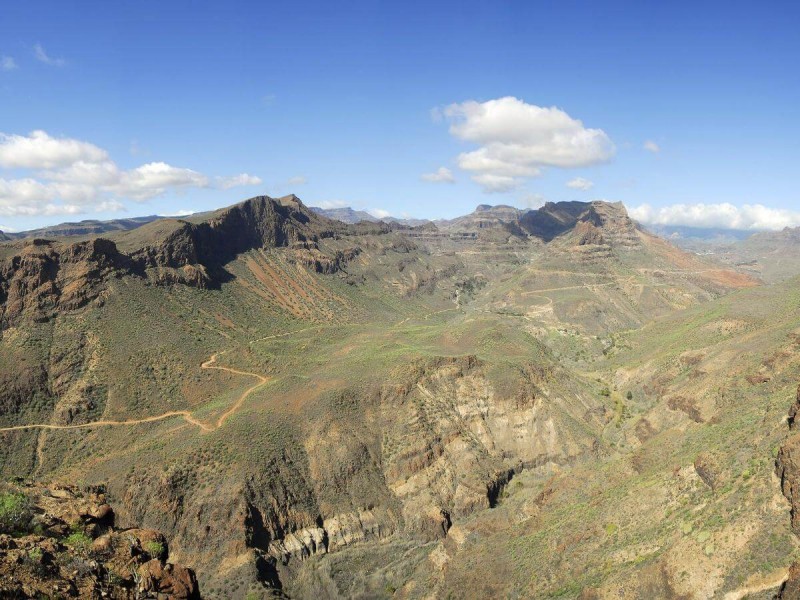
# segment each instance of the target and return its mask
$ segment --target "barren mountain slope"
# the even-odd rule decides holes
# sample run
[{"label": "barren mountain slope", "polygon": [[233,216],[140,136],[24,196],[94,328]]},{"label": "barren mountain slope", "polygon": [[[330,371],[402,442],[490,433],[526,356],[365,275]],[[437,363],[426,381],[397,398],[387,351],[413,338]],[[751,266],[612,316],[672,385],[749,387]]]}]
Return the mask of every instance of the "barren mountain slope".
[{"label": "barren mountain slope", "polygon": [[[231,598],[282,593],[297,597],[387,596],[396,589],[414,597],[427,585],[458,591],[443,566],[458,540],[475,540],[475,552],[505,552],[504,541],[471,534],[489,523],[508,541],[536,530],[534,521],[510,532],[494,521],[550,509],[539,497],[551,480],[638,487],[638,470],[625,467],[638,430],[632,423],[634,404],[621,401],[606,362],[634,335],[621,333],[649,319],[754,284],[753,280],[692,257],[638,230],[620,207],[598,203],[560,207],[559,218],[572,224],[548,241],[527,234],[509,239],[475,238],[376,224],[346,225],[315,214],[292,196],[281,199],[259,198],[188,220],[160,220],[106,239],[11,242],[0,246],[0,297],[3,317],[0,362],[2,473],[53,481],[106,484],[122,525],[160,529],[171,539],[171,556],[196,570],[204,597]],[[655,393],[636,392],[636,411],[655,410],[663,403]],[[537,539],[550,540],[558,516],[548,517]],[[512,517],[506,498],[529,506]],[[560,578],[530,589],[552,593]],[[576,563],[595,570],[591,555]],[[487,586],[502,583],[486,574]]]}]

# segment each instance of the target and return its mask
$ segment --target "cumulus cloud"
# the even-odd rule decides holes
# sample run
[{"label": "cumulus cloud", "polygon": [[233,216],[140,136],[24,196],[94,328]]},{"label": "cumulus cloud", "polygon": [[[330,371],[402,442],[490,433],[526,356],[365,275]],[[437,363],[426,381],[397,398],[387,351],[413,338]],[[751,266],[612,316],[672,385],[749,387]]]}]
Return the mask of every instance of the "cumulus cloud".
[{"label": "cumulus cloud", "polygon": [[86,142],[65,138],[53,138],[43,131],[37,130],[32,132],[28,136],[0,134],[0,167],[13,168],[24,168],[47,169],[74,164],[80,162],[95,163],[107,160],[107,152],[94,145]]},{"label": "cumulus cloud", "polygon": [[17,64],[13,57],[7,56],[0,56],[0,71],[10,71],[18,68]]},{"label": "cumulus cloud", "polygon": [[660,146],[656,142],[651,140],[644,141],[643,148],[652,153],[660,153]]},{"label": "cumulus cloud", "polygon": [[454,183],[455,180],[451,170],[445,167],[440,167],[434,172],[421,175],[421,179],[424,181],[434,183]]},{"label": "cumulus cloud", "polygon": [[190,169],[175,167],[163,162],[152,162],[122,173],[117,184],[110,187],[119,195],[139,201],[146,200],[162,195],[169,189],[173,189],[191,187],[204,188],[209,186],[209,179],[204,175]]},{"label": "cumulus cloud", "polygon": [[542,207],[548,201],[543,195],[536,193],[529,193],[524,195],[521,199],[521,204],[526,208],[533,209],[537,209]]},{"label": "cumulus cloud", "polygon": [[392,216],[391,213],[383,209],[377,208],[369,208],[366,212],[379,219],[384,219]]},{"label": "cumulus cloud", "polygon": [[512,191],[520,187],[523,182],[520,178],[489,173],[481,173],[471,176],[471,179],[481,186],[485,193],[504,193]]},{"label": "cumulus cloud", "polygon": [[326,200],[318,203],[317,206],[320,208],[328,210],[329,209],[344,208],[349,206],[349,203],[347,201],[339,200]]},{"label": "cumulus cloud", "polygon": [[64,58],[55,58],[48,55],[42,45],[37,43],[34,47],[34,54],[37,60],[48,65],[52,66],[61,67],[65,66],[66,62]]},{"label": "cumulus cloud", "polygon": [[584,191],[588,191],[594,187],[594,183],[591,181],[581,177],[577,177],[567,182],[566,185],[569,188]]},{"label": "cumulus cloud", "polygon": [[0,177],[0,216],[74,214],[91,211],[104,212],[124,210],[123,200],[145,201],[174,190],[215,187],[225,189],[243,185],[255,185],[261,182],[260,178],[247,174],[212,179],[194,170],[173,166],[163,162],[150,162],[129,170],[121,169],[102,148],[88,142],[69,138],[55,138],[43,131],[35,131],[27,136],[0,134],[0,168],[22,171],[16,178]]},{"label": "cumulus cloud", "polygon": [[645,224],[743,230],[780,230],[786,227],[800,226],[800,212],[783,209],[770,208],[760,204],[746,205],[739,207],[729,203],[701,204],[678,204],[662,207],[652,207],[646,204],[629,209],[631,217]]},{"label": "cumulus cloud", "polygon": [[246,173],[242,173],[237,175],[226,177],[217,177],[216,179],[218,187],[225,190],[240,186],[259,185],[262,183],[261,178]]},{"label": "cumulus cloud", "polygon": [[488,192],[505,192],[519,187],[526,178],[539,176],[544,168],[577,168],[606,162],[614,156],[615,148],[605,131],[587,128],[582,123],[557,107],[542,107],[526,103],[516,97],[504,97],[484,102],[470,101],[450,105],[441,110],[442,117],[450,122],[449,132],[456,138],[477,144],[477,149],[459,154],[457,161],[460,168],[471,173],[473,179]]}]

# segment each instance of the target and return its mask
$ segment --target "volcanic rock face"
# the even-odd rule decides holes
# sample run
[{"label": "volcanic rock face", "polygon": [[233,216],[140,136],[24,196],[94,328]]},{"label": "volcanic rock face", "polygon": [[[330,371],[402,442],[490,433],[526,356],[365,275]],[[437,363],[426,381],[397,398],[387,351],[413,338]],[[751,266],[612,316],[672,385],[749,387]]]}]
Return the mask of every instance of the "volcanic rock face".
[{"label": "volcanic rock face", "polygon": [[138,529],[115,529],[113,509],[105,502],[105,494],[100,490],[81,491],[67,487],[7,487],[1,493],[5,510],[0,528],[0,596],[17,598],[64,597],[98,598],[105,597],[128,599],[147,597],[151,594],[174,599],[195,600],[200,598],[196,577],[191,569],[169,563],[166,539],[157,531]]},{"label": "volcanic rock face", "polygon": [[[780,449],[776,461],[776,472],[781,480],[782,491],[791,504],[791,521],[793,530],[800,535],[800,433],[796,433],[788,439]],[[790,410],[788,422],[792,431],[797,431],[798,425],[796,418],[800,404],[800,386],[795,401]]]},{"label": "volcanic rock face", "polygon": [[322,273],[334,273],[356,254],[357,250],[330,257],[318,250],[316,240],[347,230],[347,226],[312,213],[294,195],[277,200],[267,197],[258,197],[220,211],[198,224],[179,220],[173,228],[165,227],[166,219],[140,227],[134,233],[146,241],[128,254],[121,253],[114,242],[100,237],[71,244],[37,239],[20,243],[13,255],[0,263],[0,323],[3,329],[17,322],[23,315],[35,321],[45,320],[60,312],[72,311],[102,298],[106,278],[114,276],[133,275],[150,277],[158,284],[166,285],[179,283],[201,288],[217,286],[222,275],[221,267],[240,253],[253,249],[296,246],[299,261]]},{"label": "volcanic rock face", "polygon": [[76,310],[97,299],[102,293],[104,279],[110,275],[130,273],[130,261],[118,252],[114,242],[99,238],[65,246],[60,244],[39,240],[24,243],[17,254],[0,263],[0,300],[2,325],[6,327],[24,316],[35,321],[45,320],[58,312]]},{"label": "volcanic rock face", "polygon": [[[791,430],[795,432],[784,444],[780,449],[776,461],[776,473],[781,481],[782,492],[791,504],[791,525],[795,535],[800,535],[800,433],[798,429],[800,425],[797,421],[797,416],[800,409],[800,386],[798,386],[796,398],[789,411],[788,422]],[[800,563],[795,563],[790,569],[788,579],[782,588],[778,598],[784,600],[800,600]]]},{"label": "volcanic rock face", "polygon": [[183,221],[164,237],[132,253],[132,259],[147,269],[171,269],[171,275],[161,275],[168,284],[177,281],[201,287],[219,284],[209,272],[218,269],[238,254],[254,248],[283,247],[305,242],[312,244],[320,237],[332,236],[337,227],[327,227],[331,222],[312,213],[302,205],[296,197],[291,196],[279,200],[263,197],[255,198],[216,213],[206,220],[197,224]]},{"label": "volcanic rock face", "polygon": [[450,221],[438,222],[437,226],[444,231],[471,232],[481,235],[501,231],[508,235],[519,238],[533,238],[549,243],[561,237],[566,238],[569,244],[579,246],[587,244],[613,246],[624,248],[639,247],[638,229],[621,203],[593,202],[575,202],[546,203],[542,208],[527,211],[504,205],[493,206],[479,205],[473,213]]},{"label": "volcanic rock face", "polygon": [[586,433],[598,427],[592,402],[565,404],[556,372],[533,363],[513,376],[500,391],[482,362],[475,357],[422,359],[406,369],[404,376],[376,391],[374,398],[359,399],[374,407],[367,412],[366,437],[354,434],[346,424],[328,420],[306,430],[302,456],[286,452],[281,462],[259,466],[242,480],[232,476],[211,491],[198,491],[195,473],[189,470],[138,475],[111,489],[120,497],[120,520],[125,523],[143,522],[166,532],[183,554],[195,557],[198,570],[210,578],[226,556],[250,557],[247,564],[261,563],[260,582],[282,587],[292,595],[306,597],[299,574],[305,561],[398,535],[423,543],[445,538],[454,522],[496,504],[504,487],[515,472],[552,465],[566,466],[595,452],[595,438]]},{"label": "volcanic rock face", "polygon": [[632,221],[621,203],[593,202],[589,203],[577,202],[561,202],[559,203],[546,203],[542,208],[524,213],[520,219],[520,226],[530,235],[549,242],[560,236],[571,234],[575,245],[606,244],[622,248],[640,247],[636,224]]}]

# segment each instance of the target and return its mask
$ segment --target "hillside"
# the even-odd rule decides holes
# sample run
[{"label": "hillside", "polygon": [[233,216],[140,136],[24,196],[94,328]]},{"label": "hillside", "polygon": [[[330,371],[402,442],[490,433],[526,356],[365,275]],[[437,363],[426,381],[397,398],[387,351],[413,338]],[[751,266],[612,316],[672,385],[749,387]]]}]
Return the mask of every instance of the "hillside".
[{"label": "hillside", "polygon": [[[680,595],[687,586],[680,575],[723,557],[700,597],[741,587],[737,577],[772,576],[791,562],[788,508],[772,475],[770,452],[787,434],[780,420],[790,406],[782,396],[798,381],[792,342],[796,281],[775,289],[704,258],[686,253],[638,227],[619,205],[595,202],[546,205],[537,211],[481,208],[452,229],[400,227],[382,223],[346,224],[315,213],[294,196],[254,198],[212,213],[159,221],[89,239],[19,240],[0,244],[0,399],[0,463],[4,477],[21,476],[52,484],[104,485],[120,526],[160,530],[168,539],[171,559],[196,571],[203,598],[382,597],[463,596],[468,585],[489,596],[577,597],[583,589],[607,598],[621,586],[634,598],[648,585]],[[750,537],[700,528],[747,499],[729,521]],[[656,503],[666,499],[674,518],[649,519]],[[633,506],[622,499],[652,492],[653,503]],[[787,306],[777,322],[768,321],[769,306]]]}]

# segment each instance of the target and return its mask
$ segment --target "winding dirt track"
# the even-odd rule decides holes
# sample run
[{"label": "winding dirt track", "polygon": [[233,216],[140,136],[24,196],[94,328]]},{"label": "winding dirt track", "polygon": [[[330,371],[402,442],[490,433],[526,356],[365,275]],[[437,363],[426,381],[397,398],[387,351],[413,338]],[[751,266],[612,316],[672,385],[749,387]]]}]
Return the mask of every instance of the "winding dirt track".
[{"label": "winding dirt track", "polygon": [[[237,375],[256,378],[258,382],[244,391],[234,403],[211,424],[199,420],[193,417],[191,412],[184,410],[170,411],[157,415],[138,419],[120,420],[100,420],[82,424],[64,425],[41,423],[4,427],[0,428],[0,433],[7,432],[36,429],[47,430],[63,430],[86,429],[96,427],[112,427],[129,426],[157,422],[176,417],[181,417],[188,423],[197,427],[204,432],[210,432],[219,428],[234,414],[239,410],[247,398],[258,389],[268,383],[272,379],[259,374],[216,365],[217,359],[223,352],[213,354],[208,360],[201,364],[201,369],[210,369],[224,371]],[[313,326],[294,331],[267,336],[250,342],[252,344],[262,341],[291,335],[318,328],[320,326]],[[37,455],[41,464],[41,449],[37,449]],[[425,315],[425,319],[434,314],[447,311],[440,311]]]},{"label": "winding dirt track", "polygon": [[[243,376],[255,377],[259,382],[244,391],[234,404],[217,419],[216,424],[211,430],[221,427],[228,418],[238,411],[244,402],[250,394],[270,381],[270,378],[255,373],[237,370],[228,367],[214,366],[217,358],[218,354],[214,354],[211,358],[202,364],[200,368],[207,369],[214,369],[224,371]],[[199,422],[193,422],[203,427]]]},{"label": "winding dirt track", "polygon": [[144,418],[118,421],[114,420],[102,420],[81,424],[70,425],[36,424],[23,425],[0,428],[0,432],[15,431],[33,429],[56,430],[63,430],[82,429],[107,426],[111,427],[126,426],[157,422],[175,417],[181,417],[190,424],[197,426],[202,432],[211,432],[222,426],[228,418],[237,412],[250,394],[270,381],[270,378],[258,374],[221,366],[214,366],[220,353],[215,353],[211,358],[201,364],[201,369],[214,369],[228,372],[238,375],[257,378],[258,382],[243,392],[232,406],[227,410],[212,424],[205,423],[193,417],[190,412],[185,410],[169,411],[159,415]]}]

